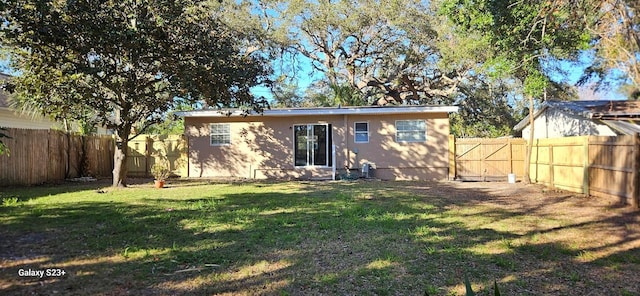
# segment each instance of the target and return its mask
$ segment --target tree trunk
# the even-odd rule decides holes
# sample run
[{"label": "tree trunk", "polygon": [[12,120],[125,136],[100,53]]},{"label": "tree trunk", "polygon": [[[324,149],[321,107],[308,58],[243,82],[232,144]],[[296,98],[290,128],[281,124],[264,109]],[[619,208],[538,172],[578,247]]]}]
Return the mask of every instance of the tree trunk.
[{"label": "tree trunk", "polygon": [[531,183],[530,173],[531,157],[533,148],[534,134],[534,100],[533,96],[529,96],[529,124],[530,128],[529,132],[529,138],[527,143],[524,166],[524,172],[523,181],[526,185]]},{"label": "tree trunk", "polygon": [[128,145],[128,141],[127,137],[124,137],[119,140],[116,140],[116,147],[114,153],[114,159],[113,180],[112,187],[126,187],[127,165]]}]

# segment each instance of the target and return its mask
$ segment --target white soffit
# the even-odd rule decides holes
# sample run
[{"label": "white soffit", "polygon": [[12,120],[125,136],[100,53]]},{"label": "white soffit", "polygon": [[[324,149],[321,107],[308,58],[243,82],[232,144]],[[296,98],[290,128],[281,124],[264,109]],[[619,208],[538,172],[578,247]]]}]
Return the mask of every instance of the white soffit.
[{"label": "white soffit", "polygon": [[[375,115],[398,114],[440,113],[447,113],[458,112],[458,106],[407,106],[405,107],[342,107],[320,108],[302,108],[276,109],[266,110],[262,113],[251,112],[248,116],[276,116],[280,117],[289,116],[340,115]],[[204,110],[184,111],[176,112],[176,115],[186,117],[214,117],[241,116],[245,114],[240,110],[230,109],[232,110]]]}]

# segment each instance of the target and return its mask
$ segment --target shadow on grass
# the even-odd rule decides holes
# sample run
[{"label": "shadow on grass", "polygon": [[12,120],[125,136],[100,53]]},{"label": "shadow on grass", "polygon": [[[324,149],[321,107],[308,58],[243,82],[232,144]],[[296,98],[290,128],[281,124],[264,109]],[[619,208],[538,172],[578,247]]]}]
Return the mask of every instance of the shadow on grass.
[{"label": "shadow on grass", "polygon": [[0,199],[8,199],[15,198],[17,201],[22,202],[43,197],[52,196],[60,194],[84,191],[89,190],[97,190],[110,185],[110,180],[103,179],[93,182],[65,182],[60,184],[52,185],[21,186],[0,187]]},{"label": "shadow on grass", "polygon": [[[189,294],[306,295],[310,294],[421,295],[425,292],[443,295],[461,291],[464,274],[468,274],[480,292],[489,291],[494,279],[499,281],[505,295],[572,294],[577,289],[618,293],[631,290],[635,284],[621,282],[617,290],[598,287],[598,280],[621,280],[615,272],[602,275],[597,271],[598,263],[622,261],[618,269],[637,270],[637,249],[620,251],[611,258],[601,258],[595,263],[581,263],[574,260],[584,252],[558,243],[522,243],[523,239],[561,229],[539,229],[529,234],[483,227],[470,227],[466,222],[493,223],[543,211],[545,204],[514,210],[483,208],[466,212],[495,197],[488,189],[461,190],[449,183],[342,183],[294,182],[294,190],[283,190],[277,183],[230,185],[239,187],[246,186],[256,190],[240,190],[236,193],[219,193],[215,186],[183,198],[146,197],[132,202],[82,202],[71,205],[42,207],[27,204],[0,210],[2,224],[0,252],[0,291],[4,294],[46,294],[55,291],[66,294]],[[19,268],[41,269],[63,267],[69,274],[60,278],[35,279],[17,277]]]}]

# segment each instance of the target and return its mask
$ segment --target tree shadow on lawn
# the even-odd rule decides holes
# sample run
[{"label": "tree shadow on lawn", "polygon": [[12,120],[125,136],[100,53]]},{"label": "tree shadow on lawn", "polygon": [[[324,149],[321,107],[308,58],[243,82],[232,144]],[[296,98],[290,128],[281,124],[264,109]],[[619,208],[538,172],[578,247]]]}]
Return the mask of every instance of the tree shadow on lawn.
[{"label": "tree shadow on lawn", "polygon": [[[190,199],[148,198],[144,204],[117,202],[80,203],[57,208],[40,209],[36,206],[24,205],[11,209],[11,217],[0,232],[4,238],[0,244],[0,293],[5,294],[50,294],[53,290],[65,294],[227,294],[263,295],[286,294],[300,295],[339,294],[422,294],[426,291],[433,295],[462,292],[462,280],[467,273],[477,291],[489,291],[493,280],[498,280],[504,295],[536,294],[574,294],[576,288],[618,293],[634,284],[620,282],[618,290],[598,286],[603,275],[592,270],[604,269],[596,264],[576,262],[580,252],[558,243],[518,243],[523,237],[536,235],[482,227],[469,227],[464,219],[472,219],[474,215],[495,221],[525,214],[502,209],[481,208],[475,214],[455,213],[458,208],[471,207],[492,197],[482,190],[453,192],[470,196],[465,200],[444,196],[436,190],[447,183],[386,183],[366,184],[298,182],[296,192],[267,192],[218,194],[212,189]],[[17,277],[19,268],[43,269],[48,267],[64,268],[69,274],[60,278],[31,279]],[[636,249],[615,253],[621,257],[637,255]],[[613,280],[619,279],[616,272],[606,273]],[[407,186],[419,186],[422,191],[407,190]]]},{"label": "tree shadow on lawn", "polygon": [[47,184],[31,186],[18,186],[0,187],[0,205],[2,204],[2,200],[14,198],[19,202],[23,202],[44,197],[67,193],[77,192],[89,190],[99,190],[110,185],[110,180],[105,179],[101,179],[93,182],[74,182],[66,181],[62,183],[53,185]]}]

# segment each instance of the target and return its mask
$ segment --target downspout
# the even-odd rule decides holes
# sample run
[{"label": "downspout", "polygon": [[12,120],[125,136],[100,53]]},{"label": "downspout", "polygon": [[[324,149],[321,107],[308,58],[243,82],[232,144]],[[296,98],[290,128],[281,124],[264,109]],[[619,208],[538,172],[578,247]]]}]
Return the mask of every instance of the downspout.
[{"label": "downspout", "polygon": [[[351,168],[350,157],[351,152],[349,148],[349,136],[348,138],[349,133],[348,120],[348,115],[346,114],[345,113],[343,117],[344,125],[343,141],[344,145],[343,154],[345,155],[344,166],[347,169]],[[349,172],[350,171],[345,172],[348,174]]]}]

